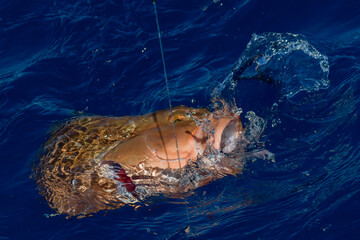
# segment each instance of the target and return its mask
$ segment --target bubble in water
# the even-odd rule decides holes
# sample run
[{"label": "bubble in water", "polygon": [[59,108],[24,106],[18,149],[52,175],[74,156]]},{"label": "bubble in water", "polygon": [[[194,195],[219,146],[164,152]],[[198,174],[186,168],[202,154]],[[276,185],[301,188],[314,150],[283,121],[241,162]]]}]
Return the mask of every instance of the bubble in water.
[{"label": "bubble in water", "polygon": [[278,103],[273,103],[272,108],[271,106],[271,111],[276,112],[277,111],[279,106]]},{"label": "bubble in water", "polygon": [[249,121],[247,128],[246,138],[250,141],[257,141],[264,130],[266,125],[266,121],[262,118],[256,115],[255,112],[251,111],[249,111],[248,113],[247,111],[245,118],[247,118]]},{"label": "bubble in water", "polygon": [[281,121],[279,118],[276,118],[272,120],[272,127],[274,127],[282,122]]}]

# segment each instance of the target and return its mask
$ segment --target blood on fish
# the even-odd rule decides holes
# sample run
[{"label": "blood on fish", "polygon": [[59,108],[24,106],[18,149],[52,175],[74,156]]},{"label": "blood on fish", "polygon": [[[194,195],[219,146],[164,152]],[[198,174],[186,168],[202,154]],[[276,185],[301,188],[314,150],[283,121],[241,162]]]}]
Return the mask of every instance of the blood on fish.
[{"label": "blood on fish", "polygon": [[123,187],[136,198],[138,198],[138,196],[136,193],[136,186],[133,182],[130,177],[128,177],[126,172],[125,171],[121,166],[121,165],[115,162],[111,161],[104,161],[100,164],[104,165],[108,165],[112,168],[110,169],[115,172],[116,175],[117,176],[113,179],[121,183],[121,187]]},{"label": "blood on fish", "polygon": [[117,175],[118,177],[114,179],[122,183],[122,186],[125,187],[128,192],[134,192],[136,188],[136,186],[132,181],[127,175],[124,169],[121,168],[117,173]]}]

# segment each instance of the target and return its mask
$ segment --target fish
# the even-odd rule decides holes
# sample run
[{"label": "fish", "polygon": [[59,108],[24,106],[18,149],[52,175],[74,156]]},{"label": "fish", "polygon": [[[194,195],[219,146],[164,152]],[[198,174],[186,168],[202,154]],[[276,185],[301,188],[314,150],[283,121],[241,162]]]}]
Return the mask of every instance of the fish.
[{"label": "fish", "polygon": [[111,117],[107,116],[84,116],[72,119],[63,124],[51,133],[43,147],[41,156],[36,170],[35,179],[40,193],[58,214],[64,214],[69,217],[76,216],[88,216],[100,211],[116,209],[126,205],[135,206],[136,203],[143,202],[150,196],[160,196],[179,197],[224,176],[240,174],[244,164],[241,160],[235,161],[229,157],[233,152],[243,151],[238,143],[242,136],[243,128],[239,114],[233,112],[227,104],[221,109],[211,112],[205,108],[191,108],[184,106],[172,107],[172,112],[167,109],[138,116]]}]

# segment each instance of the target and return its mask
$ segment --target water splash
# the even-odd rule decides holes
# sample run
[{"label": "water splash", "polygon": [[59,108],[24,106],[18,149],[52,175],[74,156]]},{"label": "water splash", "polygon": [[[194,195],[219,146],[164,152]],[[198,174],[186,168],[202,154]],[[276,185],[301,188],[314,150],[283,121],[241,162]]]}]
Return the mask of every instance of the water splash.
[{"label": "water splash", "polygon": [[250,121],[249,122],[247,126],[247,130],[245,136],[249,142],[258,142],[259,139],[265,129],[266,123],[266,121],[262,118],[256,115],[255,112],[251,111],[249,111],[248,113],[247,111],[245,118],[246,118]]},{"label": "water splash", "polygon": [[251,39],[246,48],[234,66],[233,70],[218,87],[218,92],[221,92],[227,85],[230,88],[237,83],[233,80],[250,79],[258,79],[272,83],[279,86],[282,93],[285,97],[290,98],[302,91],[310,92],[328,88],[330,83],[328,78],[329,72],[329,64],[327,56],[323,55],[313,46],[309,44],[304,35],[287,33],[271,33],[253,34]]}]

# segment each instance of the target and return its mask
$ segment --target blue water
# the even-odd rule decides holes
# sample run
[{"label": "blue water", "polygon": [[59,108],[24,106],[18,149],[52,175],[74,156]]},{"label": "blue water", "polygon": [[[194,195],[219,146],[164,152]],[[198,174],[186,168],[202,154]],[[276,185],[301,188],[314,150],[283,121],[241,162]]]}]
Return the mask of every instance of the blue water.
[{"label": "blue water", "polygon": [[[267,122],[262,137],[263,147],[275,154],[275,162],[259,160],[247,162],[243,174],[237,177],[229,176],[196,190],[189,198],[190,234],[184,232],[188,226],[184,203],[175,199],[154,198],[149,206],[143,206],[135,210],[129,207],[96,214],[92,217],[67,219],[63,216],[45,217],[54,212],[38,192],[35,182],[30,177],[39,157],[40,151],[53,125],[80,114],[91,114],[121,116],[143,114],[168,107],[153,9],[151,1],[90,0],[68,1],[13,0],[0,2],[0,144],[1,176],[0,239],[262,239],[359,239],[360,219],[360,122],[359,118],[360,100],[360,2],[347,0],[321,1],[211,0],[193,1],[158,1],[157,4],[173,105],[185,105],[193,107],[206,107],[210,105],[213,92],[229,75],[254,33],[272,32],[300,34],[329,61],[329,86],[301,91],[293,96],[281,74],[276,76],[280,83],[273,84],[251,79],[240,80],[235,87],[225,86],[223,97],[234,97],[244,113],[252,111]],[[292,58],[293,69],[302,69],[317,81],[317,74],[305,61]],[[293,78],[295,73],[286,76]]]}]

